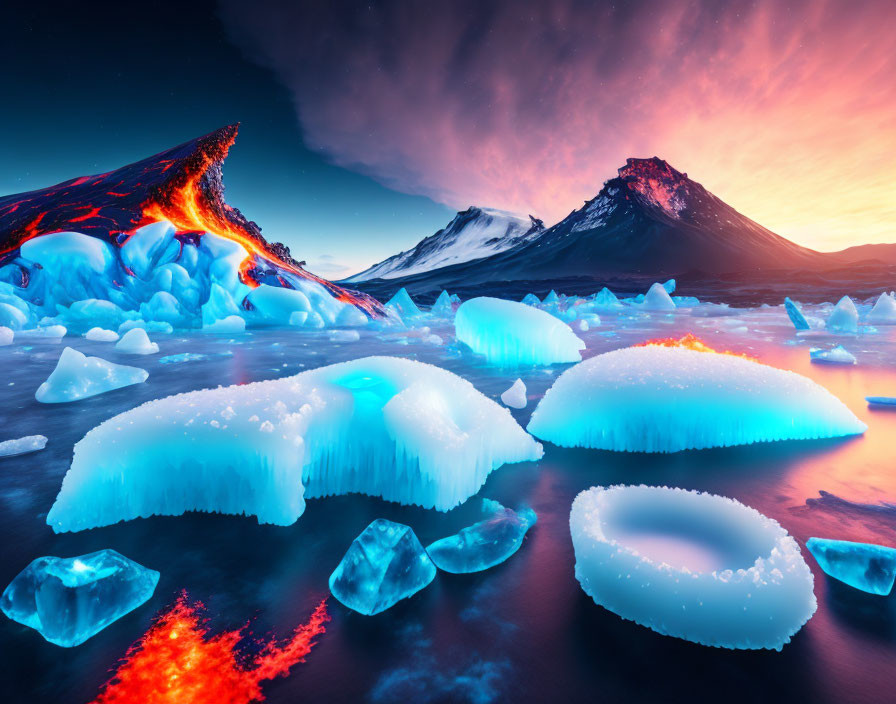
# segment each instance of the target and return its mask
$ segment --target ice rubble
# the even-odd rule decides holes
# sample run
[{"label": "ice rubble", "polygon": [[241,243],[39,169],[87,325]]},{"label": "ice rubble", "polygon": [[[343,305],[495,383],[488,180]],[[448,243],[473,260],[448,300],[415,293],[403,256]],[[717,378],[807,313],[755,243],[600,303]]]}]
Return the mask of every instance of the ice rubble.
[{"label": "ice rubble", "polygon": [[518,377],[515,382],[505,391],[501,395],[501,399],[504,404],[509,407],[519,409],[525,408],[527,404],[526,387],[523,381]]},{"label": "ice rubble", "polygon": [[159,347],[157,343],[151,342],[145,330],[138,327],[127,331],[115,345],[116,350],[127,354],[146,355],[158,353]]},{"label": "ice rubble", "polygon": [[797,544],[777,522],[730,498],[676,488],[641,486],[594,487],[579,494],[571,507],[570,526],[576,560],[575,573],[584,591],[598,604],[623,617],[662,633],[705,645],[737,649],[781,649],[816,611],[812,575]]},{"label": "ice rubble", "polygon": [[889,595],[896,580],[896,548],[878,545],[812,537],[806,542],[806,546],[826,574],[855,588],[875,595]]},{"label": "ice rubble", "polygon": [[109,330],[98,327],[92,327],[84,334],[84,338],[92,341],[111,342],[117,342],[119,339],[119,334],[113,330]]},{"label": "ice rubble", "polygon": [[826,328],[834,332],[843,333],[856,333],[858,329],[858,312],[855,305],[849,296],[843,296],[832,311],[826,323]]},{"label": "ice rubble", "polygon": [[816,363],[854,365],[857,363],[856,357],[849,352],[841,345],[838,345],[829,350],[820,348],[814,348],[810,349],[810,357],[811,361]]},{"label": "ice rubble", "polygon": [[152,401],[101,423],[75,445],[73,462],[46,522],[57,532],[74,531],[152,515],[178,515],[191,510],[256,516],[261,523],[291,525],[304,511],[304,499],[344,493],[360,493],[446,511],[476,493],[492,470],[506,463],[539,459],[543,448],[515,422],[509,412],[476,390],[469,382],[445,370],[408,359],[370,357],[311,370],[292,377],[223,388],[196,391]]},{"label": "ice rubble", "polygon": [[542,365],[580,361],[585,344],[566,324],[544,311],[517,302],[480,296],[462,303],[455,316],[455,331],[457,339],[470,347],[475,353],[483,354],[490,363],[503,366]]},{"label": "ice rubble", "polygon": [[457,534],[436,541],[426,547],[426,552],[439,569],[452,573],[470,573],[485,570],[503,562],[518,551],[528,530],[537,522],[537,516],[532,509],[526,508],[515,511],[506,508],[499,503],[488,499],[483,499],[483,511],[489,515],[486,519],[463,529]]},{"label": "ice rubble", "polygon": [[436,575],[436,567],[423,548],[413,530],[408,526],[383,519],[377,519],[370,524],[352,543],[345,555],[329,578],[330,591],[342,604],[364,615],[374,615],[389,608],[402,599],[408,598],[430,584]]},{"label": "ice rubble", "polygon": [[867,322],[876,325],[896,325],[896,298],[885,292],[880,295],[867,317]]},{"label": "ice rubble", "polygon": [[[199,238],[179,238],[170,222],[157,222],[140,228],[130,235],[117,252],[113,244],[79,232],[58,232],[24,241],[16,259],[0,267],[0,324],[18,330],[35,326],[40,319],[63,324],[79,334],[92,327],[115,328],[141,319],[144,326],[163,323],[180,328],[209,328],[218,320],[236,315],[253,326],[287,324],[290,313],[299,310],[328,326],[360,324],[367,316],[352,304],[337,299],[324,286],[312,280],[283,274],[288,280],[282,288],[262,284],[254,289],[242,282],[239,269],[250,255],[240,242],[206,232]],[[27,286],[20,286],[26,272]]]},{"label": "ice rubble", "polygon": [[784,303],[787,314],[796,330],[810,330],[810,325],[798,305],[788,297],[785,297]]},{"label": "ice rubble", "polygon": [[676,306],[665,287],[659,283],[654,283],[650,288],[644,298],[642,306],[645,310],[664,311],[675,310]]},{"label": "ice rubble", "polygon": [[159,579],[159,572],[146,568],[109,548],[73,558],[43,557],[35,559],[8,585],[0,599],[0,607],[9,618],[38,631],[47,641],[63,647],[77,646],[149,599],[152,595]]},{"label": "ice rubble", "polygon": [[675,347],[651,346],[625,348],[598,355],[565,371],[543,397],[533,413],[527,430],[538,438],[566,447],[584,447],[622,451],[665,452],[753,443],[763,441],[825,438],[864,433],[866,426],[837,398],[809,378],[736,356]]},{"label": "ice rubble", "polygon": [[0,457],[4,457],[15,456],[41,450],[46,446],[48,438],[42,435],[32,435],[15,439],[7,440],[0,443]]},{"label": "ice rubble", "polygon": [[112,363],[98,357],[89,357],[67,346],[62,352],[55,368],[46,381],[41,384],[35,394],[36,400],[43,403],[58,403],[78,400],[145,381],[148,377],[148,372],[139,368]]}]

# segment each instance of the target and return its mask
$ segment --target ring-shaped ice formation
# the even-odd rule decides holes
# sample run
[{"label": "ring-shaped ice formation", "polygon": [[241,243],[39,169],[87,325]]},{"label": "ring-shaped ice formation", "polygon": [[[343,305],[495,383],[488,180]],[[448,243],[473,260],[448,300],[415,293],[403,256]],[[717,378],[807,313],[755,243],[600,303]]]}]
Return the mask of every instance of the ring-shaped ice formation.
[{"label": "ring-shaped ice formation", "polygon": [[670,452],[783,440],[831,438],[862,433],[868,428],[832,393],[805,376],[730,354],[697,351],[684,348],[653,345],[615,350],[589,359],[565,371],[540,400],[527,427],[538,438],[565,447],[582,447],[620,451]]},{"label": "ring-shaped ice formation", "polygon": [[539,459],[543,448],[520,427],[507,410],[479,392],[468,381],[435,366],[400,358],[370,357],[311,370],[288,378],[180,394],[146,403],[100,424],[75,445],[73,462],[46,522],[57,532],[75,531],[151,515],[180,515],[188,510],[253,515],[262,523],[291,525],[304,511],[304,498],[359,492],[402,503],[447,511],[476,493],[492,470],[506,463]]},{"label": "ring-shaped ice formation", "polygon": [[781,649],[816,611],[812,575],[795,541],[777,522],[731,498],[676,488],[618,485],[610,487],[594,487],[579,494],[571,508],[570,525],[576,560],[575,573],[584,591],[600,605],[622,617],[664,634],[706,645],[735,649]]}]

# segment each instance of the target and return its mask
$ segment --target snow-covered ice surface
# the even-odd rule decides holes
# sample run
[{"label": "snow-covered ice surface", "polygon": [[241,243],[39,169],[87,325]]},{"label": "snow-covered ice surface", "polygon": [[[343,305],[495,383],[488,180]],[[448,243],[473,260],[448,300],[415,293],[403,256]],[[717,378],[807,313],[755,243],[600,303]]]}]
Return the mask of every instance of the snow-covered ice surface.
[{"label": "snow-covered ice surface", "polygon": [[[864,593],[827,577],[803,546],[810,536],[896,546],[896,478],[892,472],[896,412],[868,407],[865,396],[896,396],[896,327],[866,323],[879,292],[860,303],[858,334],[831,334],[823,325],[840,295],[829,294],[829,305],[798,302],[813,328],[798,334],[782,306],[746,309],[705,304],[655,312],[639,310],[629,302],[600,308],[597,299],[561,299],[559,309],[600,313],[601,325],[576,334],[587,343],[584,358],[657,338],[678,338],[692,332],[713,348],[751,355],[763,363],[807,376],[833,393],[869,427],[864,435],[817,441],[769,443],[666,454],[639,454],[545,446],[545,458],[493,470],[476,496],[446,513],[355,494],[308,500],[304,514],[291,526],[260,525],[245,517],[199,513],[142,519],[75,533],[55,534],[44,522],[71,462],[73,448],[92,428],[143,403],[187,391],[272,380],[367,355],[399,356],[437,365],[463,377],[495,402],[518,375],[526,384],[529,406],[509,412],[524,427],[539,400],[568,365],[509,371],[491,366],[455,341],[452,319],[425,318],[408,330],[362,326],[359,343],[331,343],[327,329],[269,327],[239,334],[148,330],[161,354],[138,357],[117,353],[111,343],[85,340],[78,329],[61,340],[35,338],[0,347],[0,414],[6,439],[41,433],[51,439],[44,450],[0,461],[0,588],[40,555],[82,555],[106,546],[162,573],[151,600],[76,648],[62,651],[20,625],[0,615],[0,689],[10,701],[88,702],[94,699],[120,657],[182,589],[207,603],[214,627],[239,628],[251,619],[253,632],[285,635],[327,595],[327,580],[352,541],[377,517],[411,526],[424,546],[482,520],[479,497],[487,496],[508,507],[531,506],[539,517],[520,550],[507,562],[477,575],[439,575],[432,585],[373,619],[353,614],[332,599],[327,604],[333,617],[317,651],[291,675],[264,688],[271,704],[304,700],[388,702],[423,691],[434,701],[539,702],[531,682],[549,682],[554,699],[575,702],[598,691],[610,701],[717,701],[720,693],[739,701],[873,702],[896,686],[896,656],[892,636],[893,599]],[[815,578],[818,611],[781,652],[745,653],[702,647],[637,626],[594,604],[574,577],[568,513],[577,494],[594,485],[640,484],[678,486],[734,498],[778,522],[798,543]],[[63,347],[149,371],[147,382],[66,405],[35,403],[34,392],[52,371]],[[851,366],[811,364],[808,349],[843,344],[859,361]],[[162,363],[162,357],[187,353],[207,356],[187,364]],[[444,345],[426,344],[419,325],[444,339]]]},{"label": "snow-covered ice surface", "polygon": [[802,557],[797,542],[775,521],[730,498],[676,488],[619,485],[610,487],[594,487],[578,495],[570,512],[570,529],[576,557],[575,574],[585,592],[599,604],[619,615],[661,633],[710,646],[738,649],[781,649],[817,610],[813,589],[813,576]]}]

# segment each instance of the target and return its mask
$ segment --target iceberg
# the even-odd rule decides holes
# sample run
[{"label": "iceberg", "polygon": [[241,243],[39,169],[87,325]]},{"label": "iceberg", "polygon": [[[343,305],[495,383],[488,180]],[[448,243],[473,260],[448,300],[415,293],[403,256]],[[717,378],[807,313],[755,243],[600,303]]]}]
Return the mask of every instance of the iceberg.
[{"label": "iceberg", "polygon": [[668,280],[661,285],[667,293],[671,295],[675,292],[677,284],[675,278]]},{"label": "iceberg", "polygon": [[541,303],[537,296],[532,293],[527,293],[523,298],[520,303],[531,306],[539,306]]},{"label": "iceberg", "polygon": [[0,442],[0,457],[4,457],[15,456],[41,450],[46,446],[48,439],[42,435],[33,435],[20,438],[8,440]]},{"label": "iceberg", "polygon": [[834,332],[843,333],[856,333],[858,328],[858,312],[853,302],[849,296],[843,296],[832,311],[826,323],[826,328]]},{"label": "iceberg", "polygon": [[876,325],[896,325],[896,298],[884,291],[880,296],[874,305],[867,318],[867,322]]},{"label": "iceberg", "polygon": [[796,330],[809,330],[810,326],[807,320],[798,305],[788,297],[785,297],[784,303],[787,314]]},{"label": "iceberg", "polygon": [[0,326],[0,346],[6,346],[12,344],[14,337],[14,332],[11,328],[4,326]]},{"label": "iceberg", "polygon": [[186,393],[151,401],[103,422],[75,445],[73,461],[46,521],[57,532],[76,531],[152,515],[179,515],[189,510],[256,516],[260,523],[291,525],[304,512],[304,499],[357,492],[397,502],[448,511],[477,492],[491,471],[506,463],[538,460],[543,448],[515,422],[510,412],[479,392],[468,381],[435,366],[400,358],[369,357],[307,371],[292,377]]},{"label": "iceberg", "polygon": [[246,328],[246,323],[244,318],[236,315],[231,315],[216,320],[203,326],[202,331],[208,333],[236,334],[245,332]]},{"label": "iceberg", "polygon": [[36,400],[43,403],[57,403],[74,401],[131,385],[144,382],[148,377],[148,373],[143,369],[112,363],[98,357],[89,357],[67,346],[62,352],[55,368],[46,381],[42,383],[35,394]]},{"label": "iceberg", "polygon": [[408,598],[430,584],[436,575],[436,568],[411,527],[383,519],[377,519],[370,524],[352,543],[345,555],[329,578],[329,588],[334,597],[350,609],[365,615],[374,615],[386,610],[402,599]]},{"label": "iceberg", "polygon": [[0,599],[0,607],[9,618],[39,632],[47,641],[63,647],[73,647],[82,643],[115,621],[147,601],[152,595],[159,579],[159,572],[147,568],[110,549],[99,551],[71,558],[41,557],[34,560],[7,586]]},{"label": "iceberg", "polygon": [[810,379],[790,371],[777,369],[739,356],[705,351],[650,343],[646,346],[625,348],[595,356],[565,371],[545,394],[533,413],[527,430],[535,436],[561,446],[644,452],[670,452],[780,440],[814,439],[861,434],[868,428],[839,399]]},{"label": "iceberg", "polygon": [[814,580],[796,542],[777,522],[730,498],[676,488],[619,485],[608,487],[594,487],[579,494],[571,507],[570,526],[575,556],[575,574],[583,589],[595,602],[620,616],[657,632],[709,646],[737,649],[781,649],[815,612]]},{"label": "iceberg", "polygon": [[835,364],[855,365],[857,362],[856,358],[841,345],[838,345],[829,350],[818,348],[814,348],[810,350],[810,357],[811,361],[816,363]]},{"label": "iceberg", "polygon": [[483,511],[488,514],[488,518],[464,529],[454,535],[435,541],[426,548],[426,552],[439,569],[452,573],[470,573],[485,570],[503,562],[518,551],[528,530],[536,523],[537,517],[534,511],[529,508],[513,511],[492,500],[483,499]]},{"label": "iceberg", "polygon": [[645,310],[662,311],[676,310],[676,305],[662,284],[654,283],[650,288],[644,298],[642,306]]},{"label": "iceberg", "polygon": [[556,291],[552,289],[546,297],[544,298],[543,303],[546,305],[554,305],[559,303],[560,299]]},{"label": "iceberg", "polygon": [[594,299],[594,305],[599,308],[604,308],[608,309],[613,308],[623,308],[622,304],[618,299],[616,295],[606,287],[603,287],[600,292],[597,293]]},{"label": "iceberg", "polygon": [[420,310],[411,298],[406,289],[402,287],[386,304],[387,309],[391,309],[398,314],[400,318],[404,321],[420,317],[422,314]]},{"label": "iceberg", "polygon": [[878,595],[887,595],[891,592],[896,576],[896,548],[871,544],[811,537],[806,543],[807,548],[826,574],[859,590]]},{"label": "iceberg", "polygon": [[124,321],[118,328],[118,332],[120,336],[131,330],[137,328],[143,329],[148,332],[167,334],[173,333],[174,328],[170,323],[158,321],[145,321],[140,319]]},{"label": "iceberg", "polygon": [[504,404],[509,407],[519,409],[525,408],[527,404],[526,387],[523,381],[518,377],[515,382],[505,391],[501,395],[501,399]]},{"label": "iceberg", "polygon": [[440,318],[450,318],[454,313],[451,297],[446,290],[442,290],[433,305],[430,312],[434,316]]},{"label": "iceberg", "polygon": [[527,365],[544,365],[581,361],[580,351],[585,348],[585,343],[573,333],[570,327],[545,311],[512,301],[485,297],[469,299],[458,308],[455,318],[455,332],[457,339],[470,347],[475,353],[484,355],[489,363],[507,367]]},{"label": "iceberg", "polygon": [[145,330],[139,327],[135,327],[125,333],[115,345],[115,350],[128,354],[132,354],[145,355],[158,353],[159,349],[158,344],[151,342]]},{"label": "iceberg", "polygon": [[109,342],[117,342],[119,339],[119,334],[112,330],[105,329],[98,327],[93,327],[84,334],[84,338],[92,341]]}]

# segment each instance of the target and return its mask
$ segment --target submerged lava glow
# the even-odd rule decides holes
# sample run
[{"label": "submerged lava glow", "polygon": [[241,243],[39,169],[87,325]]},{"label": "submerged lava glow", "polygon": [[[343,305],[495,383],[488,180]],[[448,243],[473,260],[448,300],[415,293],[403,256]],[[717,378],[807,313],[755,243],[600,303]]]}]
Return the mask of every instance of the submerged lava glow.
[{"label": "submerged lava glow", "polygon": [[325,622],[329,620],[325,600],[318,605],[307,622],[297,628],[289,639],[280,644],[273,640],[263,643],[260,652],[252,658],[241,657],[237,651],[239,644],[244,641],[244,628],[208,637],[208,629],[199,613],[201,606],[198,602],[191,604],[185,592],[168,611],[162,613],[139,642],[129,650],[116,673],[92,704],[243,704],[264,699],[260,686],[261,682],[286,674],[293,665],[304,660],[314,645],[314,638],[325,632]]},{"label": "submerged lava glow", "polygon": [[632,345],[636,347],[647,346],[676,347],[689,349],[689,350],[707,353],[721,354],[740,357],[756,361],[754,357],[740,353],[724,350],[717,350],[711,347],[697,337],[692,333],[688,333],[680,338],[656,338]]}]

